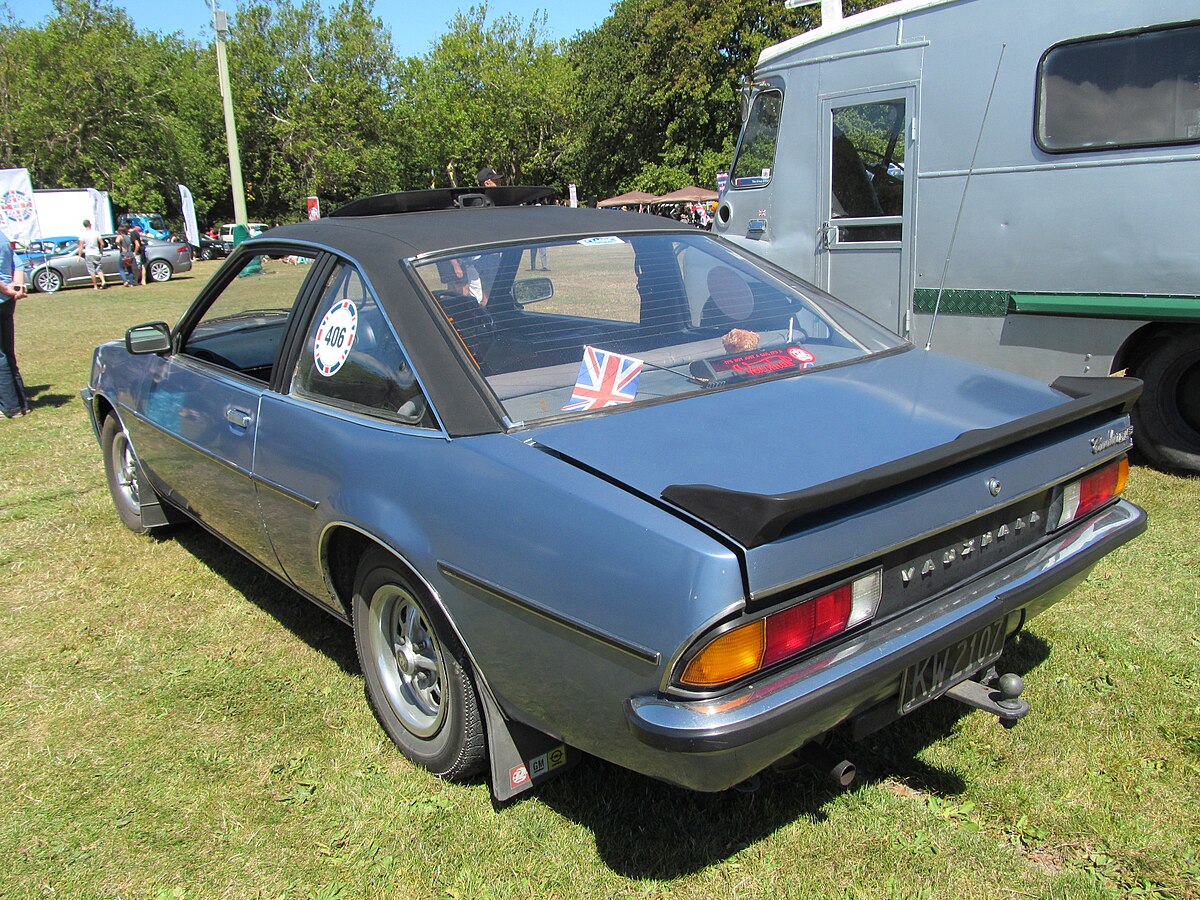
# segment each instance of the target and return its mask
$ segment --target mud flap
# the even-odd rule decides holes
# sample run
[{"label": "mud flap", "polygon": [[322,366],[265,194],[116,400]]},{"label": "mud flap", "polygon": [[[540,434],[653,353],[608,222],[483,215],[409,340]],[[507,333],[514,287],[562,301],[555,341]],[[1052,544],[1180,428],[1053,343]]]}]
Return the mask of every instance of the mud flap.
[{"label": "mud flap", "polygon": [[149,498],[143,498],[138,506],[143,526],[150,528],[179,524],[185,520],[179,513],[162,503],[157,493],[151,488],[146,472],[139,458],[137,462],[139,484],[147,486],[138,493],[142,495],[149,494]]},{"label": "mud flap", "polygon": [[540,731],[505,717],[488,689],[481,685],[478,694],[484,715],[488,741],[492,792],[496,801],[502,803],[550,779],[567,771],[580,760],[581,752]]}]

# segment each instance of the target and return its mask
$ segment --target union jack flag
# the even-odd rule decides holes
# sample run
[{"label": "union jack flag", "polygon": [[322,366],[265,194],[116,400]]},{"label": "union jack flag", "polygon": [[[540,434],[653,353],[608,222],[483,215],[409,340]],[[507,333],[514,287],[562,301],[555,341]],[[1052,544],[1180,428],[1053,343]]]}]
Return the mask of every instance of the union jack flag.
[{"label": "union jack flag", "polygon": [[569,404],[563,407],[564,411],[590,410],[632,402],[636,396],[638,380],[643,367],[642,360],[589,346],[585,346],[585,353]]}]

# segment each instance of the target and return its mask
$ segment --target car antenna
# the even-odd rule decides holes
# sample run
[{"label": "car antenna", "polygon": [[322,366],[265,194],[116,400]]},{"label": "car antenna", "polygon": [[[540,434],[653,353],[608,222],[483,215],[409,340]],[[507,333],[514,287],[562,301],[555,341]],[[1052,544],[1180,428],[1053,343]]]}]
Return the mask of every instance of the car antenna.
[{"label": "car antenna", "polygon": [[977,157],[1006,47],[1006,43],[1002,43],[999,57],[978,133],[977,139],[966,176],[962,193],[941,275],[927,341],[924,349],[928,352],[931,348],[946,278],[971,179],[975,169]]}]

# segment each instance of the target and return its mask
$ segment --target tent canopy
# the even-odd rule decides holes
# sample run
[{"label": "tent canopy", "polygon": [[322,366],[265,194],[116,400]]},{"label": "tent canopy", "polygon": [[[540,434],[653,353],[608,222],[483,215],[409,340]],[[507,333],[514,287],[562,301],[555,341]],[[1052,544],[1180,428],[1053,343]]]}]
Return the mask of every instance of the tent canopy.
[{"label": "tent canopy", "polygon": [[689,186],[659,197],[652,202],[656,205],[675,203],[693,203],[714,201],[718,199],[718,192],[695,186]]},{"label": "tent canopy", "polygon": [[652,202],[658,199],[655,195],[639,191],[631,191],[600,201],[597,205],[602,208],[616,207],[630,205],[639,205]]}]

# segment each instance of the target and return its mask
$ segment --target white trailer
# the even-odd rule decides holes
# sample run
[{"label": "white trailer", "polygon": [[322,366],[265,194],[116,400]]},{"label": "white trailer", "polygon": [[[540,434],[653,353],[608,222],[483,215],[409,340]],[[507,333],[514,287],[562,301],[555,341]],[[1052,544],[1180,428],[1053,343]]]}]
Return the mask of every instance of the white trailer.
[{"label": "white trailer", "polygon": [[1133,415],[1141,449],[1156,464],[1200,472],[1200,84],[1200,9],[1195,0],[1093,0],[1085,5],[1043,0],[902,0],[842,19],[839,0],[824,0],[821,27],[764,50],[748,85],[743,130],[713,229],[828,290],[922,346],[950,352],[1050,380],[1061,374],[1105,375],[1125,370],[1147,382]]},{"label": "white trailer", "polygon": [[86,218],[102,234],[114,233],[112,210],[108,192],[93,189],[34,190],[34,203],[38,229],[42,238],[77,236],[82,232],[82,223]]}]

